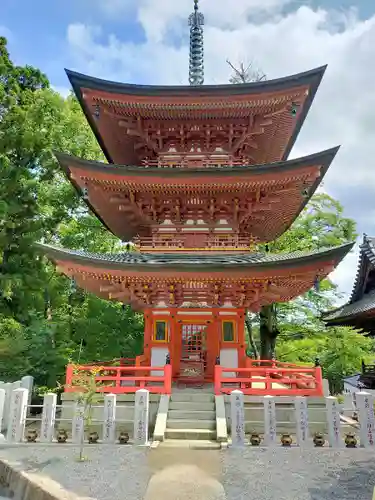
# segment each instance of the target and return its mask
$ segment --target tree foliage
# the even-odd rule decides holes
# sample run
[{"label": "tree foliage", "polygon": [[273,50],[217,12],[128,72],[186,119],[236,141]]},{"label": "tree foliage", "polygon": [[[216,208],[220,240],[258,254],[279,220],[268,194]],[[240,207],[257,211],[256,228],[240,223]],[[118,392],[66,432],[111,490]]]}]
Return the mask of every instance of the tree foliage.
[{"label": "tree foliage", "polygon": [[142,332],[142,318],[121,305],[104,301],[82,291],[72,291],[68,279],[56,273],[53,265],[37,253],[34,243],[40,241],[99,252],[108,252],[120,249],[120,242],[105,229],[83,204],[57,164],[53,151],[60,151],[88,159],[103,160],[103,155],[74,96],[64,99],[50,88],[47,77],[38,70],[29,66],[15,66],[8,55],[6,39],[0,37],[0,185],[0,379],[13,380],[28,373],[34,376],[38,385],[52,387],[63,378],[67,361],[109,360],[124,355],[131,357],[139,352]]}]

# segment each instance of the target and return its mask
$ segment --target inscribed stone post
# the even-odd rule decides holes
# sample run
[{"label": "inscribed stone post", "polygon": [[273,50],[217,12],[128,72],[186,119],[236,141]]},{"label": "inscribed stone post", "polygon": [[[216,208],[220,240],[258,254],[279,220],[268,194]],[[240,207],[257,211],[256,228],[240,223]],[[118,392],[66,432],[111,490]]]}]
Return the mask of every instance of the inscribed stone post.
[{"label": "inscribed stone post", "polygon": [[296,426],[296,430],[297,444],[300,446],[304,446],[308,445],[309,441],[309,431],[308,414],[308,410],[307,397],[297,396],[295,399],[295,410]]},{"label": "inscribed stone post", "polygon": [[27,408],[28,398],[28,390],[24,388],[19,388],[12,391],[10,406],[10,410],[8,427],[7,432],[7,439],[9,442],[18,443],[23,441],[26,419]]},{"label": "inscribed stone post", "polygon": [[0,388],[0,441],[2,437],[3,436],[1,432],[2,428],[3,417],[4,413],[5,401],[5,396],[6,394],[4,389]]},{"label": "inscribed stone post", "polygon": [[53,393],[48,393],[44,395],[43,406],[42,418],[41,425],[41,434],[40,438],[41,442],[52,442],[54,434],[55,420],[56,415],[57,395]]},{"label": "inscribed stone post", "polygon": [[330,447],[334,448],[338,448],[342,446],[342,441],[340,431],[340,412],[338,403],[337,398],[331,396],[325,398],[326,402],[326,412],[328,428],[328,435],[329,443]]},{"label": "inscribed stone post", "polygon": [[245,444],[245,439],[244,404],[244,395],[242,391],[238,390],[232,391],[230,396],[231,410],[231,427],[232,447],[243,447]]},{"label": "inscribed stone post", "polygon": [[5,383],[1,385],[1,389],[5,390],[5,398],[3,412],[3,416],[2,429],[0,429],[0,431],[3,430],[4,432],[7,430],[8,426],[10,410],[10,405],[12,390],[12,383]]},{"label": "inscribed stone post", "polygon": [[103,442],[107,443],[111,443],[111,444],[115,442],[116,415],[116,394],[106,394],[104,397],[104,406],[103,431],[102,436],[103,434]]},{"label": "inscribed stone post", "polygon": [[135,392],[135,397],[134,420],[134,442],[136,445],[143,446],[148,444],[149,417],[149,391],[145,389],[141,389]]},{"label": "inscribed stone post", "polygon": [[273,396],[265,396],[264,399],[264,441],[267,446],[274,446],[276,443],[277,434],[276,427],[276,415],[275,400]]},{"label": "inscribed stone post", "polygon": [[360,447],[373,447],[375,439],[375,428],[374,409],[373,405],[374,399],[372,395],[366,392],[358,392],[356,398],[358,413],[360,428]]},{"label": "inscribed stone post", "polygon": [[29,391],[28,401],[28,405],[32,404],[31,403],[32,394],[34,382],[34,378],[31,376],[24,376],[23,378],[22,376],[20,387],[25,388]]},{"label": "inscribed stone post", "polygon": [[72,439],[73,443],[77,444],[81,444],[84,439],[84,417],[85,417],[83,404],[78,401],[75,405],[74,414],[72,422]]}]

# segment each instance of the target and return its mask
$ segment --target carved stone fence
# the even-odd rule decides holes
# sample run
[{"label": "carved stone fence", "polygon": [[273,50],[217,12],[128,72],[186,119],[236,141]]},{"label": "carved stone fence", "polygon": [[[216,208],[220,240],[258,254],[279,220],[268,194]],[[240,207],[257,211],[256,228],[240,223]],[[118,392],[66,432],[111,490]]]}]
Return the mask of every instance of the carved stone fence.
[{"label": "carved stone fence", "polygon": [[24,376],[22,379],[14,382],[7,383],[0,381],[0,433],[7,431],[8,425],[10,406],[12,391],[19,388],[24,388],[28,390],[28,405],[30,405],[34,381],[32,376]]},{"label": "carved stone fence", "polygon": [[[43,402],[42,416],[38,418],[28,416],[29,404],[29,391],[25,388],[17,388],[12,391],[10,399],[9,410],[7,417],[7,430],[3,438],[3,442],[11,444],[20,443],[27,441],[32,442],[50,443],[55,442],[81,444],[87,439],[91,442],[100,442],[111,444],[118,442],[127,443],[132,436],[132,442],[137,445],[147,445],[149,438],[149,391],[144,389],[138,390],[135,394],[134,406],[126,408],[127,414],[127,420],[120,419],[122,414],[116,415],[116,410],[124,410],[124,407],[116,406],[116,394],[104,394],[104,405],[84,406],[84,402],[78,399],[70,409],[64,404],[64,411],[69,410],[70,417],[64,418],[57,416],[57,411],[62,405],[57,405],[57,395],[52,393],[45,394]],[[129,423],[129,409],[132,413],[130,417],[134,434],[130,437],[128,432],[116,432],[123,422]],[[0,388],[0,419],[4,410],[5,390]]]}]

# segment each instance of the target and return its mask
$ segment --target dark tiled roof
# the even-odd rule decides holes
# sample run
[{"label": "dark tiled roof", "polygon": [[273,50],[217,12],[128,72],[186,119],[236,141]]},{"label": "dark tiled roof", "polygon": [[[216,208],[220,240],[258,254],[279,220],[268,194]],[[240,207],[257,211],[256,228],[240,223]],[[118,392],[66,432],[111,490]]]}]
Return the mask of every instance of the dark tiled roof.
[{"label": "dark tiled roof", "polygon": [[360,314],[369,312],[375,308],[375,290],[373,290],[365,295],[360,299],[353,303],[349,303],[345,305],[340,308],[330,312],[325,313],[323,318],[325,322],[329,323],[333,323],[338,320],[340,321],[344,321]]},{"label": "dark tiled roof", "polygon": [[67,250],[44,244],[38,244],[38,247],[54,261],[60,260],[64,261],[71,260],[88,262],[92,265],[116,268],[126,268],[130,267],[150,269],[150,268],[197,269],[201,268],[202,270],[211,269],[222,270],[223,268],[256,267],[266,268],[274,266],[279,267],[333,259],[336,259],[337,263],[343,259],[353,246],[353,242],[338,247],[310,252],[295,252],[287,254],[260,253],[215,255],[209,254],[152,254],[133,252],[128,252],[117,254],[100,254],[77,250]]},{"label": "dark tiled roof", "polygon": [[375,238],[369,237],[364,233],[363,242],[360,248],[360,254],[358,267],[356,277],[355,279],[351,296],[349,303],[353,303],[360,299],[362,295],[365,286],[365,282],[367,271],[368,265],[371,268],[375,268]]},{"label": "dark tiled roof", "polygon": [[136,85],[113,82],[87,76],[70,70],[66,70],[67,75],[89,123],[108,161],[113,163],[110,153],[99,131],[91,113],[84,104],[82,89],[87,88],[105,91],[115,94],[129,94],[141,96],[151,95],[157,97],[193,96],[197,98],[207,96],[224,96],[247,95],[286,90],[296,87],[309,86],[309,93],[300,114],[293,133],[286,148],[282,160],[287,159],[305,120],[326,69],[326,65],[312,70],[283,78],[243,84],[188,86],[162,86]]}]

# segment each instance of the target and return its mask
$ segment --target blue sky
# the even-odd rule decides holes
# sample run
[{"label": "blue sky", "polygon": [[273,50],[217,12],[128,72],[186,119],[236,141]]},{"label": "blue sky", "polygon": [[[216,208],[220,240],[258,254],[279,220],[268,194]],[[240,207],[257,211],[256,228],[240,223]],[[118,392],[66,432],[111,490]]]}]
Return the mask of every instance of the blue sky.
[{"label": "blue sky", "polygon": [[[205,35],[205,83],[226,83],[230,75],[227,57],[234,63],[253,61],[270,78],[280,77],[328,64],[328,70],[291,156],[302,156],[342,144],[341,149],[326,177],[322,189],[342,203],[345,215],[356,219],[359,231],[375,237],[375,175],[373,164],[375,156],[375,91],[375,0],[232,0],[229,7],[229,0],[199,0],[206,18]],[[46,73],[54,87],[65,96],[70,90],[64,67],[94,76],[125,82],[156,84],[186,84],[188,75],[188,34],[187,17],[192,10],[193,0],[0,0],[0,34],[8,37],[11,56],[16,63],[34,65]],[[350,293],[357,266],[357,252],[347,257],[336,273],[335,278],[343,292]]]},{"label": "blue sky", "polygon": [[[139,20],[137,9],[132,0],[115,0],[113,10],[109,12],[101,6],[106,0],[1,0],[0,34],[8,35],[9,41],[9,46],[13,59],[20,64],[32,64],[42,69],[49,77],[53,85],[64,88],[68,83],[62,68],[66,67],[80,70],[67,40],[67,32],[70,25],[82,24],[86,26],[100,26],[103,40],[109,35],[113,35],[123,42],[131,42],[139,44],[145,41],[145,31]],[[375,2],[371,0],[291,0],[282,11],[287,12],[302,5],[310,6],[315,9],[319,7],[343,11],[355,6],[361,19],[366,19],[375,13]],[[164,0],[154,0],[155,4],[162,4]],[[214,4],[216,0],[208,0]],[[116,16],[116,4],[118,13]],[[190,10],[186,10],[187,16]]]}]

